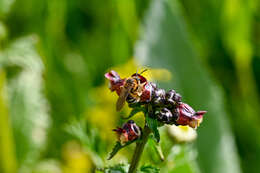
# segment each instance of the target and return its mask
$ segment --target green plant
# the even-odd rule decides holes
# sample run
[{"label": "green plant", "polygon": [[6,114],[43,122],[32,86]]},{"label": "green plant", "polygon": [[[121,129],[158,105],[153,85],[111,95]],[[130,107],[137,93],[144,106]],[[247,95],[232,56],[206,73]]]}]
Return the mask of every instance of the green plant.
[{"label": "green plant", "polygon": [[105,76],[110,82],[110,89],[113,93],[115,90],[119,97],[116,106],[117,111],[120,111],[126,102],[132,110],[130,114],[127,118],[129,119],[138,112],[143,112],[145,119],[145,124],[143,128],[139,127],[132,119],[128,121],[121,127],[114,129],[118,136],[118,140],[108,159],[112,159],[115,154],[121,149],[135,142],[136,142],[136,146],[128,172],[131,173],[136,172],[142,153],[150,135],[152,133],[155,140],[158,144],[160,141],[160,135],[158,129],[158,127],[168,124],[173,125],[171,124],[189,126],[196,129],[200,124],[206,111],[195,111],[188,104],[181,102],[181,95],[172,90],[166,92],[164,89],[158,88],[156,84],[148,81],[145,77],[141,75],[144,71],[141,73],[135,73],[131,76],[127,78],[121,78],[116,71],[111,70],[111,71],[105,74]]}]

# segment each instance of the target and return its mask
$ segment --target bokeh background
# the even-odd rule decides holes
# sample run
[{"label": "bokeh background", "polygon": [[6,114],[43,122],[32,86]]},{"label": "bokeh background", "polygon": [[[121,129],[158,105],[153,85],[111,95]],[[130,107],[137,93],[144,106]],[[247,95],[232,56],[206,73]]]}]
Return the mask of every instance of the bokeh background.
[{"label": "bokeh background", "polygon": [[[148,74],[162,87],[168,89],[173,88],[183,96],[183,100],[196,109],[207,110],[204,121],[197,131],[197,139],[192,143],[179,142],[167,132],[167,128],[161,128],[161,144],[165,159],[164,163],[159,159],[152,141],[148,143],[141,165],[153,165],[161,169],[161,172],[188,173],[257,173],[260,169],[260,24],[260,0],[202,0],[198,1],[164,0],[56,0],[0,0],[0,172],[7,173],[19,172],[24,173],[74,173],[98,172],[96,168],[108,167],[119,163],[127,164],[131,157],[135,145],[122,150],[110,161],[105,160],[117,139],[111,130],[125,121],[121,117],[130,113],[126,107],[120,114],[115,111],[116,95],[108,90],[104,75],[109,69],[115,69],[124,77],[145,67],[149,69]],[[143,125],[143,116],[138,114],[134,118],[139,125]],[[187,135],[184,127],[182,136]]]}]

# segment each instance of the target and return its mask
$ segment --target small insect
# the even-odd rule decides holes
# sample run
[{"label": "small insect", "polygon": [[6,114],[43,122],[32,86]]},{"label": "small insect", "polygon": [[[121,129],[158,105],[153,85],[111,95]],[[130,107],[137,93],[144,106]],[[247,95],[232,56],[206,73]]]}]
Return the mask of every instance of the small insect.
[{"label": "small insect", "polygon": [[126,100],[129,95],[137,101],[139,101],[143,92],[144,85],[147,83],[146,77],[145,79],[141,74],[147,70],[148,69],[146,69],[141,72],[142,73],[137,73],[137,72],[130,77],[126,79],[124,84],[121,88],[120,94],[116,104],[116,110],[119,111],[123,108],[124,105]]}]

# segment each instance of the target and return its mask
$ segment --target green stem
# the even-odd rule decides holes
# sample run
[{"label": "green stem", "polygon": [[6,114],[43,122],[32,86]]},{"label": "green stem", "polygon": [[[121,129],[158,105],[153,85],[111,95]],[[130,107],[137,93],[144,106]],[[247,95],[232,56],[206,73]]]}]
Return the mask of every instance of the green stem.
[{"label": "green stem", "polygon": [[140,140],[140,141],[136,143],[136,147],[134,153],[128,173],[132,173],[136,172],[137,167],[141,157],[143,151],[146,143],[147,143],[149,135],[151,132],[150,128],[147,126],[145,126],[143,132],[142,136],[142,140]]}]

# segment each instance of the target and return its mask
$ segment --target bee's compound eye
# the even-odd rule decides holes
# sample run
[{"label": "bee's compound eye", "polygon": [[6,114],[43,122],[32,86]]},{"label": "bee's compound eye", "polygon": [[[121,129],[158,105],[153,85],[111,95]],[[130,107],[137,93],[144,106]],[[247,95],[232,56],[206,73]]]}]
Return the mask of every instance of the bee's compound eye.
[{"label": "bee's compound eye", "polygon": [[131,83],[135,81],[134,80],[133,78],[129,78],[127,81],[129,82],[127,83]]}]

